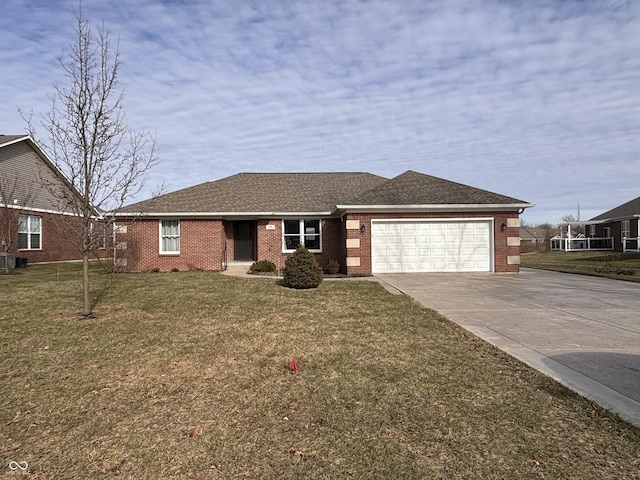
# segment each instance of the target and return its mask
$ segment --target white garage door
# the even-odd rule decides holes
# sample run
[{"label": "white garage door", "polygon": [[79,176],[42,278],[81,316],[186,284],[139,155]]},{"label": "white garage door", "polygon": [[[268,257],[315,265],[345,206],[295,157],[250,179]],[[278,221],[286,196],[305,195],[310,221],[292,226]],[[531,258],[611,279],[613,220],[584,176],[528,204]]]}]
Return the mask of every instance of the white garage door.
[{"label": "white garage door", "polygon": [[372,220],[372,273],[433,272],[488,272],[492,270],[492,240],[490,220],[450,220],[443,221],[426,220],[412,221],[392,221]]}]

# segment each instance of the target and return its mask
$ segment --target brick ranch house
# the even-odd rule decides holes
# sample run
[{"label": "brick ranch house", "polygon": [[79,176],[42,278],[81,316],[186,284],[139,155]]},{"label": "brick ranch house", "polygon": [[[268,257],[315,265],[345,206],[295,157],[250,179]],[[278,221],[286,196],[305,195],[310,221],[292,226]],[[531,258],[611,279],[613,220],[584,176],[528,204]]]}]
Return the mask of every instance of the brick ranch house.
[{"label": "brick ranch house", "polygon": [[[52,191],[64,192],[67,198],[81,199],[80,194],[74,189],[68,180],[47,155],[29,135],[0,135],[0,242],[5,241],[1,251],[6,247],[9,253],[21,258],[26,258],[28,263],[77,260],[82,258],[81,252],[71,242],[68,232],[73,216],[68,205],[64,206],[60,196],[53,195]],[[96,217],[96,226],[101,225],[107,226],[106,222],[100,223]]]},{"label": "brick ranch house", "polygon": [[[282,269],[287,258],[301,242],[313,253],[323,268],[332,259],[338,260],[343,274],[356,275],[390,272],[519,272],[519,213],[533,205],[520,200],[408,170],[392,180],[368,173],[243,173],[188,188],[128,206],[114,214],[117,234],[117,254],[130,271],[169,270],[224,270],[229,264],[267,259]],[[118,220],[128,222],[133,221],[118,229]]]},{"label": "brick ranch house", "polygon": [[619,251],[623,251],[640,252],[640,197],[636,198],[616,207],[593,218],[585,223],[586,233],[589,238],[608,238],[612,239],[612,249]]}]

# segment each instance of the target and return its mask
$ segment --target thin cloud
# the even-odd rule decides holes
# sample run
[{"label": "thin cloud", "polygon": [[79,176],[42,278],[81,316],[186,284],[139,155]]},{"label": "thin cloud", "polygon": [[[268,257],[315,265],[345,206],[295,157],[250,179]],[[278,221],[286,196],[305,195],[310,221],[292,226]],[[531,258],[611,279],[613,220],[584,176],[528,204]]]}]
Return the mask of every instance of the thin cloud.
[{"label": "thin cloud", "polygon": [[[83,15],[95,25],[102,23],[119,39],[122,56],[121,83],[126,89],[127,120],[133,128],[155,130],[162,164],[150,180],[164,179],[174,190],[242,171],[370,171],[387,177],[412,169],[520,198],[539,205],[524,214],[527,221],[557,221],[580,203],[593,216],[638,195],[637,183],[640,119],[640,59],[635,52],[640,41],[640,5],[636,2],[560,2],[446,1],[436,2],[384,1],[284,2],[144,0],[128,3],[83,2]],[[73,39],[73,0],[33,2],[26,9],[19,0],[9,0],[0,19],[0,54],[3,110],[0,114],[0,128],[5,134],[23,131],[24,125],[13,105],[37,112],[48,111],[52,83],[62,81],[57,58]]]}]

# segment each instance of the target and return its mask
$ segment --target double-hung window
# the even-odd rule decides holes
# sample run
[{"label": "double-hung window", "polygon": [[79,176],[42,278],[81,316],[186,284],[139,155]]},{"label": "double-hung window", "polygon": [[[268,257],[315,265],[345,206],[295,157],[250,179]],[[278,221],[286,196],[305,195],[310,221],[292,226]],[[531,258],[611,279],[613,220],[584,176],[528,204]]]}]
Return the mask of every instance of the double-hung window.
[{"label": "double-hung window", "polygon": [[313,252],[322,252],[321,227],[322,221],[318,219],[285,219],[283,222],[283,250],[286,252],[294,251],[300,244],[304,244],[307,249]]},{"label": "double-hung window", "polygon": [[180,254],[180,224],[179,220],[160,220],[160,254]]},{"label": "double-hung window", "polygon": [[42,226],[41,217],[37,216],[23,215],[19,215],[18,228],[18,246],[20,250],[39,250],[42,248],[41,243]]},{"label": "double-hung window", "polygon": [[622,238],[626,238],[630,237],[630,220],[623,220],[621,223],[621,230],[622,230],[621,234]]}]

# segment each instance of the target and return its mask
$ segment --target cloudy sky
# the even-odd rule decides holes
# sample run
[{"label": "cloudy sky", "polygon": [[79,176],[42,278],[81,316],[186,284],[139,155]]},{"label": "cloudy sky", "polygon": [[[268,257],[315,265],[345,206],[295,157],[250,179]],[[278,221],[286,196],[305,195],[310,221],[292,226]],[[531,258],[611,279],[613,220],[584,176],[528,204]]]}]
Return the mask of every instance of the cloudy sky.
[{"label": "cloudy sky", "polygon": [[[160,160],[138,200],[146,198],[157,184],[165,182],[171,191],[240,172],[366,171],[390,178],[410,169],[503,194],[537,204],[522,216],[528,223],[557,222],[567,213],[587,219],[640,195],[640,2],[633,0],[554,1],[444,0],[297,0],[82,0],[83,16],[95,26],[103,24],[120,43],[121,59],[120,81],[125,90],[126,121],[131,128],[155,132]],[[50,109],[54,82],[65,83],[58,59],[74,40],[76,0],[4,0],[0,16],[0,134],[24,133],[26,126],[17,109],[33,112],[35,119]]]}]

